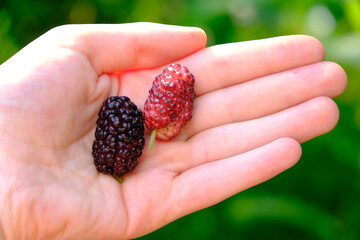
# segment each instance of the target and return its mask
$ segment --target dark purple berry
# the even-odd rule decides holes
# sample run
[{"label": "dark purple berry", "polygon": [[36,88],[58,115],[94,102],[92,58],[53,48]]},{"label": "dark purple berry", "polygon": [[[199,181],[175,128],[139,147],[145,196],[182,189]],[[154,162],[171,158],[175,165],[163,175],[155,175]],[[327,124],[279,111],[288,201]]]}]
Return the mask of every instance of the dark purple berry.
[{"label": "dark purple berry", "polygon": [[112,96],[105,101],[98,114],[97,127],[95,133],[95,140],[92,147],[92,153],[95,165],[98,171],[107,174],[113,174],[120,176],[133,170],[138,164],[138,159],[141,155],[145,143],[144,136],[144,120],[142,112],[137,107],[127,96]]}]

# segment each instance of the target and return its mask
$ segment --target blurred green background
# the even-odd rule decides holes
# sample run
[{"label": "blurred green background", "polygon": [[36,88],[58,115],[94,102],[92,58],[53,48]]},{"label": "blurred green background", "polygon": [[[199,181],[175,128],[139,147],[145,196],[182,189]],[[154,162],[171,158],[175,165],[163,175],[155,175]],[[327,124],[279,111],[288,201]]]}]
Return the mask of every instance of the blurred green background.
[{"label": "blurred green background", "polygon": [[51,28],[59,25],[71,23],[118,23],[146,21],[201,27],[207,32],[210,45],[292,34],[308,34],[316,37],[324,44],[326,51],[326,60],[338,62],[346,71],[349,79],[348,87],[344,95],[336,99],[341,112],[340,121],[334,130],[303,145],[303,155],[301,161],[294,167],[271,180],[236,195],[221,203],[178,220],[140,239],[255,239],[259,240],[286,239],[360,239],[360,94],[359,83],[360,61],[360,1],[354,0],[341,1],[329,0],[318,1],[312,0],[287,1],[273,0],[127,0],[61,0],[0,0],[0,63],[5,61],[21,48]]}]

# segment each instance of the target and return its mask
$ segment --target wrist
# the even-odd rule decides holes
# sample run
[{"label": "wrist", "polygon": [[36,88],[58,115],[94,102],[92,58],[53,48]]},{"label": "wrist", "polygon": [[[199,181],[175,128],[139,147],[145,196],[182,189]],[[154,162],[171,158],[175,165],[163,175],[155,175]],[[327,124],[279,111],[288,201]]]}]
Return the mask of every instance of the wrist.
[{"label": "wrist", "polygon": [[5,240],[5,238],[2,226],[1,217],[0,218],[0,240]]}]

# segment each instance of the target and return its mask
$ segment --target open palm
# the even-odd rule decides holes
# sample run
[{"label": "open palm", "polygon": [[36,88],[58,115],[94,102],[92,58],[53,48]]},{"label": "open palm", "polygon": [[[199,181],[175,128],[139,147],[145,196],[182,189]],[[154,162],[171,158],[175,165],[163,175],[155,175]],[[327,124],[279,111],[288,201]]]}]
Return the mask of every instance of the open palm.
[{"label": "open palm", "polygon": [[[144,23],[118,25],[80,25],[55,28],[30,44],[0,67],[0,190],[0,214],[3,230],[7,239],[118,239],[139,237],[189,213],[205,208],[241,191],[264,181],[289,168],[301,157],[300,143],[332,130],[338,119],[338,108],[331,98],[340,95],[346,86],[346,75],[337,64],[322,61],[324,53],[321,44],[315,39],[305,36],[291,36],[222,45],[206,48],[206,35],[199,29]],[[177,137],[168,142],[156,142],[154,150],[148,151],[146,145],[135,171],[124,176],[124,182],[120,184],[111,176],[98,173],[94,165],[91,150],[98,110],[105,99],[113,95],[126,95],[142,109],[153,80],[169,63],[180,63],[188,67],[196,78],[195,89],[197,93],[192,118]],[[145,137],[147,144],[149,137],[148,131]]]}]

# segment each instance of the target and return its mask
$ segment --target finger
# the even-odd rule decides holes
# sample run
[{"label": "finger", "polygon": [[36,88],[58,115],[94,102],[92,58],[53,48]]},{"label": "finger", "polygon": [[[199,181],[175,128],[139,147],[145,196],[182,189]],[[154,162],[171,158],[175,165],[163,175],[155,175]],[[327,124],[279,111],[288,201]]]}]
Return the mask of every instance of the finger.
[{"label": "finger", "polygon": [[182,171],[198,165],[220,159],[234,156],[261,146],[282,137],[289,137],[295,139],[300,142],[306,141],[330,131],[337,123],[339,116],[339,112],[337,106],[332,99],[325,97],[317,97],[299,105],[265,117],[253,120],[237,123],[229,124],[204,131],[196,135],[192,138],[188,140],[189,154],[192,156],[190,161],[183,160],[178,167]]},{"label": "finger", "polygon": [[[324,56],[324,49],[320,42],[314,38],[307,36],[286,36],[274,38],[244,42],[225,44],[202,49],[195,53],[176,62],[188,67],[190,72],[195,76],[195,90],[198,96],[219,89],[234,85],[267,75],[318,62],[322,60]],[[132,72],[132,71],[121,74],[121,92],[131,96],[137,96],[140,102],[144,102],[147,96],[147,92],[150,87],[152,82],[157,75],[161,74],[163,68],[169,67],[165,65],[154,69]],[[136,83],[137,89],[130,87]]]},{"label": "finger", "polygon": [[215,204],[237,193],[267,180],[273,177],[292,166],[298,161],[301,155],[301,148],[298,142],[289,138],[282,138],[248,152],[226,159],[208,163],[188,170],[175,178],[172,193],[169,197],[171,205],[167,216],[174,216],[177,218],[190,213]]},{"label": "finger", "polygon": [[203,30],[193,27],[186,27],[174,26],[150,23],[131,23],[129,24],[107,24],[85,25],[67,25],[56,28],[46,35],[45,38],[55,38],[59,45],[84,53],[90,60],[97,73],[121,71],[142,68],[153,68],[184,57],[206,46],[206,36]]},{"label": "finger", "polygon": [[252,81],[212,92],[197,98],[194,104],[193,117],[191,121],[186,125],[182,132],[185,136],[190,136],[204,130],[229,123],[234,122],[244,121],[265,116],[282,110],[306,101],[315,97],[322,96],[335,97],[341,94],[345,89],[347,82],[346,72],[337,64],[330,62],[320,62],[260,78]]},{"label": "finger", "polygon": [[313,37],[298,35],[293,36],[286,36],[260,40],[220,45],[204,49],[180,61],[184,65],[189,67],[190,71],[194,74],[196,81],[195,86],[197,94],[200,95],[218,89],[226,87],[263,76],[314,63],[321,61],[324,56],[324,49],[320,42]]}]

